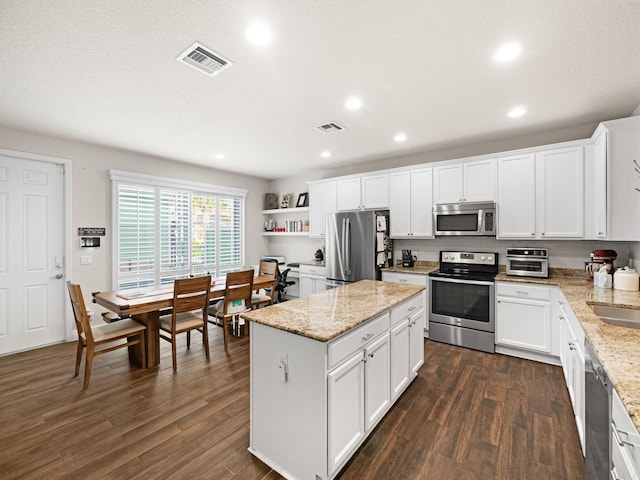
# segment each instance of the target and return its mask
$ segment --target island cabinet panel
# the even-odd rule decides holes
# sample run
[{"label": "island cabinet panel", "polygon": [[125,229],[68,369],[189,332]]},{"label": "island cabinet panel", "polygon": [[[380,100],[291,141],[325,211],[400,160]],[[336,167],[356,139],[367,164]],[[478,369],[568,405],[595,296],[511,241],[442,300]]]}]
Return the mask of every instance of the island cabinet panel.
[{"label": "island cabinet panel", "polygon": [[[250,452],[288,479],[329,480],[335,478],[416,375],[416,365],[422,365],[424,353],[423,335],[426,295],[424,290],[415,293],[415,286],[400,286],[412,292],[387,310],[325,342],[251,320],[250,364],[251,369],[250,412]],[[319,302],[325,302],[337,289],[295,301],[302,305],[314,298]],[[420,332],[420,348],[411,333],[412,328]],[[270,309],[261,309],[265,312],[250,313],[256,320]],[[390,324],[393,316],[395,325]],[[288,302],[293,309],[294,302]]]}]

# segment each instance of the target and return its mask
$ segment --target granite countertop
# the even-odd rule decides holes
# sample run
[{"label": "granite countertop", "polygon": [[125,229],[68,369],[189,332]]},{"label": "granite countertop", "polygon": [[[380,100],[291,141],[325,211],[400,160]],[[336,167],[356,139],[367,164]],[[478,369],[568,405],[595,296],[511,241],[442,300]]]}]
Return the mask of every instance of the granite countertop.
[{"label": "granite countertop", "polygon": [[586,277],[582,270],[561,269],[550,269],[550,276],[546,279],[527,277],[512,277],[500,272],[495,281],[534,283],[559,286],[580,323],[586,335],[625,406],[636,427],[640,430],[640,330],[610,325],[600,320],[593,312],[589,305],[615,306],[640,310],[640,292],[631,292],[612,289],[596,288],[586,281]]},{"label": "granite countertop", "polygon": [[369,280],[364,280],[339,288],[328,290],[297,299],[250,311],[241,315],[247,320],[273,327],[323,342],[330,340],[387,310],[425,289],[424,286],[402,284]]}]

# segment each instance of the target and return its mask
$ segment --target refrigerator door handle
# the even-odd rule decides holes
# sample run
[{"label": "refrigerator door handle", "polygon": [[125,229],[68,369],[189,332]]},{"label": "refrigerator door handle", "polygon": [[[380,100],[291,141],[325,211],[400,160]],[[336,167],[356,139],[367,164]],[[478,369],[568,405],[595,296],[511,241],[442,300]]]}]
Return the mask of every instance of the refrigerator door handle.
[{"label": "refrigerator door handle", "polygon": [[344,251],[345,257],[345,276],[352,276],[351,267],[352,260],[351,255],[351,226],[349,218],[345,218],[346,224],[345,233],[346,231],[345,240],[345,247]]}]

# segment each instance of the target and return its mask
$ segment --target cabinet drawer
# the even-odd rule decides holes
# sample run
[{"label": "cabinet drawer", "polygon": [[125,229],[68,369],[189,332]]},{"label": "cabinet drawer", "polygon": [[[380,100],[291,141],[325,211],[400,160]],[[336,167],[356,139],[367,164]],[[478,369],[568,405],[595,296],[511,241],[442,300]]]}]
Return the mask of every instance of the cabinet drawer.
[{"label": "cabinet drawer", "polygon": [[551,297],[551,288],[548,286],[543,286],[528,284],[517,282],[496,282],[496,295],[501,296],[507,296],[525,299],[533,299],[550,301]]},{"label": "cabinet drawer", "polygon": [[382,272],[382,281],[387,281],[397,283],[399,283],[428,286],[428,279],[427,275],[419,274],[404,273],[392,272]]},{"label": "cabinet drawer", "polygon": [[326,275],[326,267],[324,266],[310,265],[301,264],[300,267],[300,273],[303,274],[308,274],[324,276]]},{"label": "cabinet drawer", "polygon": [[328,353],[329,369],[334,367],[358,349],[364,347],[381,334],[385,333],[389,328],[389,311],[367,322],[363,325],[339,338],[331,342],[328,347]]},{"label": "cabinet drawer", "polygon": [[423,306],[423,294],[418,294],[393,308],[391,311],[391,326],[395,326],[398,322],[413,314],[418,312]]}]

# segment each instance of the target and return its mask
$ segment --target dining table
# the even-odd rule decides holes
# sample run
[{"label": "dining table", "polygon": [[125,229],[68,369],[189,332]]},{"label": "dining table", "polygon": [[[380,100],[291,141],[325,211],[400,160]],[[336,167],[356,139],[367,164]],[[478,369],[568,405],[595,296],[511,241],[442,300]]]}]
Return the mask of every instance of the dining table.
[{"label": "dining table", "polygon": [[[173,305],[173,285],[165,288],[150,290],[140,290],[106,291],[93,293],[93,301],[105,308],[115,313],[120,317],[131,317],[146,326],[145,336],[146,351],[142,352],[139,348],[129,348],[129,358],[131,362],[140,366],[143,365],[142,355],[146,355],[146,367],[150,368],[160,364],[160,340],[159,329],[161,312],[169,312]],[[253,285],[253,290],[275,288],[278,280],[269,276],[254,276]],[[225,278],[215,278],[212,284],[210,296],[211,300],[224,298],[225,288]]]}]

